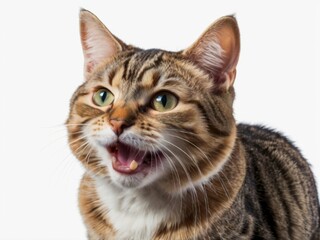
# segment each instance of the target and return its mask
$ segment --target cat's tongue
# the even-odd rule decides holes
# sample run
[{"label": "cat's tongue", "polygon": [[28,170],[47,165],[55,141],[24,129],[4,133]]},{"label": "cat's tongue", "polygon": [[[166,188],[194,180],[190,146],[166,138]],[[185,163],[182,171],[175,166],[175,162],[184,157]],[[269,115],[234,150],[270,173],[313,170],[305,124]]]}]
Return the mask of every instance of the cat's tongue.
[{"label": "cat's tongue", "polygon": [[118,147],[118,152],[117,157],[118,159],[123,165],[130,166],[131,162],[134,160],[136,161],[139,166],[143,161],[143,157],[145,156],[145,152],[139,150],[127,145],[123,144],[119,144]]},{"label": "cat's tongue", "polygon": [[115,158],[113,162],[113,169],[121,173],[125,173],[130,174],[138,172],[142,168],[140,167],[143,162],[146,153],[131,146],[121,143],[117,143],[112,149],[110,152]]}]

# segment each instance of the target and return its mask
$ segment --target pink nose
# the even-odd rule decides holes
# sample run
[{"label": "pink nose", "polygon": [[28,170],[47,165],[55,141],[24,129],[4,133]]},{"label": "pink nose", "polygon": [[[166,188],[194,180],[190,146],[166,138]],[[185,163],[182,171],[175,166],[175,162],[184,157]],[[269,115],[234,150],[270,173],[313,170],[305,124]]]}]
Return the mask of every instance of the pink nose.
[{"label": "pink nose", "polygon": [[110,122],[112,129],[118,136],[122,134],[123,130],[128,127],[129,127],[129,125],[126,121],[119,119],[121,120],[115,119],[111,119]]}]

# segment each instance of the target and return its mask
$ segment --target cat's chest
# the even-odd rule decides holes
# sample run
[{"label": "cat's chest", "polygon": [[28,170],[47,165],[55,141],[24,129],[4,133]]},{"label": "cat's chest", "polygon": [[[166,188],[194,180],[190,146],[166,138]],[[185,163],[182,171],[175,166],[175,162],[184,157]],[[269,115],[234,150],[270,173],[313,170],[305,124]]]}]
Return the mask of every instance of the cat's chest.
[{"label": "cat's chest", "polygon": [[172,209],[164,201],[161,197],[157,196],[157,193],[151,192],[148,194],[140,191],[130,190],[121,191],[113,186],[106,184],[97,183],[96,186],[98,196],[100,201],[109,221],[116,232],[116,236],[115,239],[126,240],[150,240],[155,235],[161,224],[161,223],[169,221],[172,217]]}]

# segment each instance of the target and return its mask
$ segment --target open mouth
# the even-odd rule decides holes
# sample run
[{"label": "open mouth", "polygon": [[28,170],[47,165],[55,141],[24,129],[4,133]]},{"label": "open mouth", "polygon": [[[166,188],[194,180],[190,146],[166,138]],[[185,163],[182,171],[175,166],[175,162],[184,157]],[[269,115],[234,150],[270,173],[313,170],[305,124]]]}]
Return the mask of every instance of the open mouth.
[{"label": "open mouth", "polygon": [[125,144],[121,142],[117,142],[107,147],[108,152],[112,155],[112,165],[114,170],[120,173],[125,174],[134,174],[142,172],[147,172],[145,171],[149,169],[154,165],[156,165],[158,161],[162,158],[162,154],[159,152],[152,153],[147,151],[140,150],[129,145]]}]

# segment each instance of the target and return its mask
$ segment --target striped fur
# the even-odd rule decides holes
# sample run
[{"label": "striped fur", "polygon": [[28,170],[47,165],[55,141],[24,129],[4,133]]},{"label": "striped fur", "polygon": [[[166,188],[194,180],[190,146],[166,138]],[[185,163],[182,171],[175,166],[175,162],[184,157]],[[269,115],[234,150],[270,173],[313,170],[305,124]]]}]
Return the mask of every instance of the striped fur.
[{"label": "striped fur", "polygon": [[[319,205],[314,178],[308,164],[295,146],[281,134],[261,126],[236,125],[232,108],[234,97],[233,85],[240,48],[239,32],[236,21],[232,16],[223,17],[208,28],[205,32],[192,46],[181,52],[172,52],[156,49],[144,50],[127,45],[116,37],[90,12],[82,10],[80,15],[81,34],[85,60],[85,81],[72,96],[67,124],[70,148],[86,169],[79,191],[79,207],[88,231],[89,240],[122,239],[142,240],[147,239],[164,240],[221,239],[319,239]],[[109,148],[117,141],[150,155],[150,161],[141,163],[148,165],[147,170],[128,175],[115,171],[113,164],[114,158]],[[155,94],[164,91],[170,92],[177,97],[178,103],[171,111],[159,112],[152,108],[151,102]],[[95,92],[101,88],[106,88],[114,94],[114,103],[104,107],[96,106],[92,100]],[[115,131],[111,121],[121,121],[124,125],[120,132]]]}]

